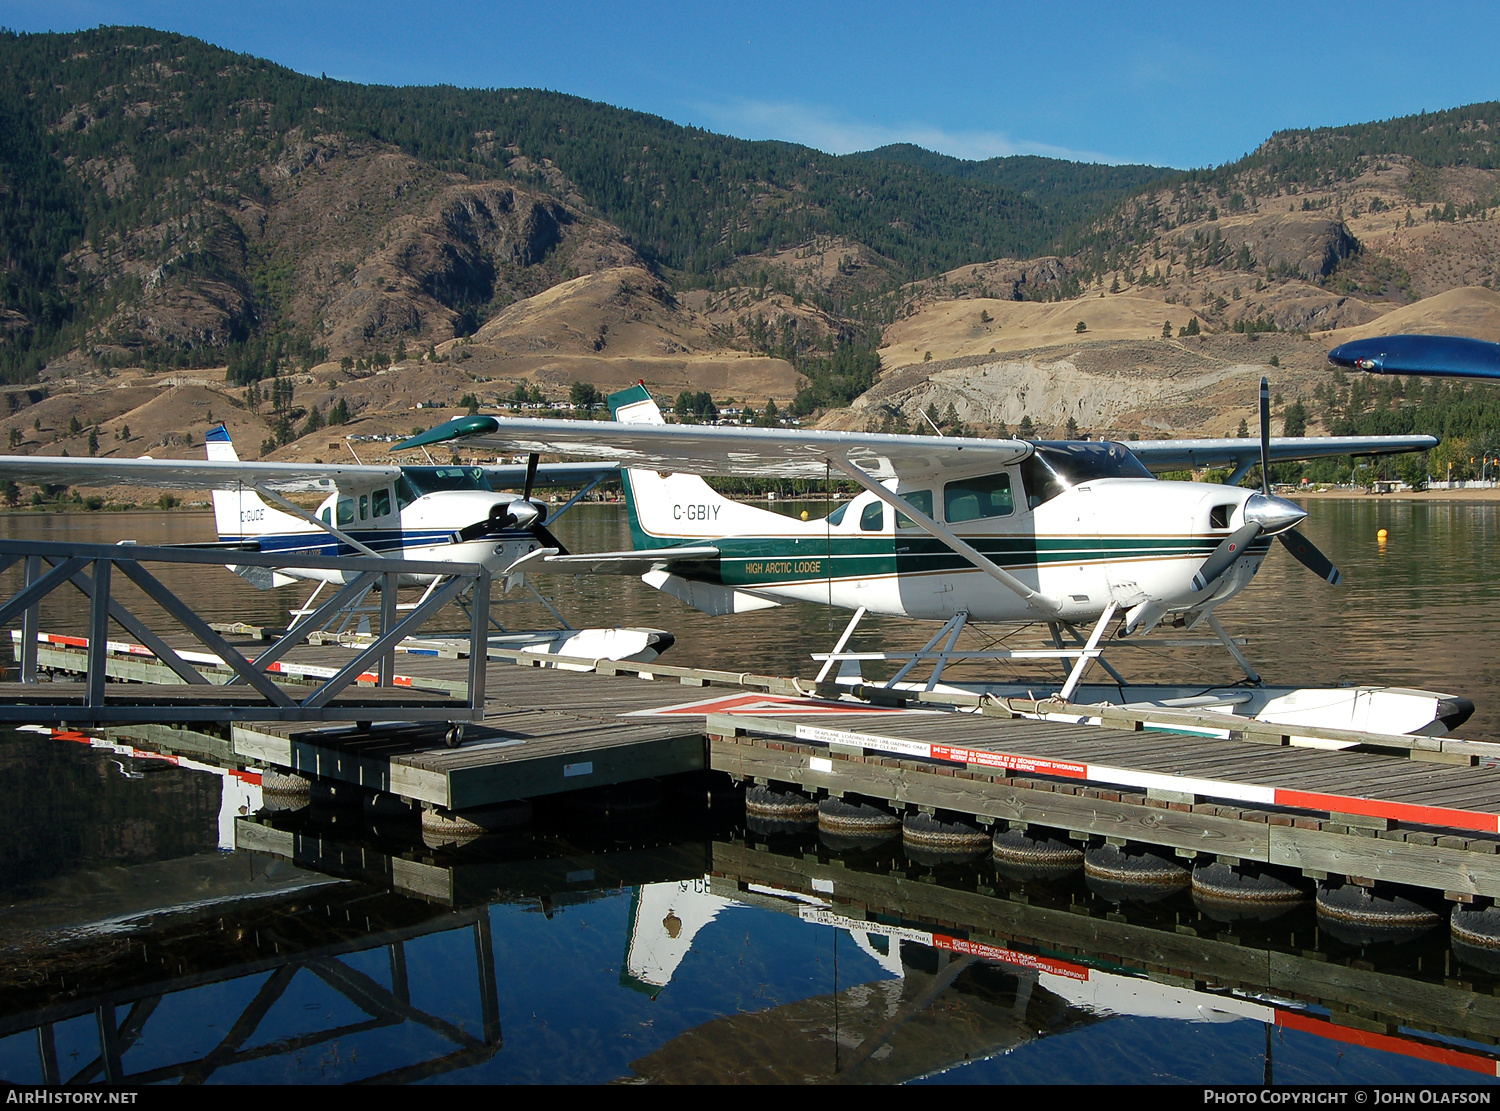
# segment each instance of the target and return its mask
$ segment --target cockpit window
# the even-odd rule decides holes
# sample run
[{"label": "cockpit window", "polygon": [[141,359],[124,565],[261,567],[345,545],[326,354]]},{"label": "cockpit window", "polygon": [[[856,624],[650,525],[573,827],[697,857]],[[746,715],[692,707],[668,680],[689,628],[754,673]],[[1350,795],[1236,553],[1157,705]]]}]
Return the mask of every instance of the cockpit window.
[{"label": "cockpit window", "polygon": [[944,485],[944,513],[948,523],[958,523],[1009,515],[1015,510],[1009,473],[1001,473],[953,481]]},{"label": "cockpit window", "polygon": [[482,468],[473,467],[448,466],[444,467],[403,467],[403,475],[418,496],[440,491],[461,490],[492,491],[491,486]]},{"label": "cockpit window", "polygon": [[[901,493],[900,497],[909,504],[929,518],[933,518],[933,495],[931,490],[913,490]],[[904,514],[899,512],[896,516],[896,528],[910,528],[917,527],[916,523]]]},{"label": "cockpit window", "polygon": [[1022,477],[1026,488],[1028,506],[1033,509],[1073,487],[1095,479],[1110,478],[1154,478],[1152,474],[1126,446],[1111,442],[1069,442],[1038,443],[1035,453],[1021,463]]},{"label": "cockpit window", "polygon": [[420,496],[419,492],[404,474],[397,479],[395,487],[398,509],[403,511]]},{"label": "cockpit window", "polygon": [[1068,442],[1037,444],[1037,454],[1046,458],[1056,473],[1071,487],[1096,479],[1109,478],[1153,478],[1152,474],[1126,446],[1112,442]]},{"label": "cockpit window", "polygon": [[1027,497],[1027,506],[1032,510],[1064,492],[1069,487],[1055,471],[1048,460],[1039,453],[1029,457],[1022,462],[1021,467],[1022,478]]}]

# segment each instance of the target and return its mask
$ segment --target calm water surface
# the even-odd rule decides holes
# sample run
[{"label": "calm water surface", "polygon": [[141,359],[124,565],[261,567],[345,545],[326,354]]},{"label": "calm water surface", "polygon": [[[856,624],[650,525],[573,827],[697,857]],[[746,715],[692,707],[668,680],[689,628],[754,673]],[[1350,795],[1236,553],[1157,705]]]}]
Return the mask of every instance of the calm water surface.
[{"label": "calm water surface", "polygon": [[[1306,905],[1271,921],[1223,921],[1183,892],[1152,903],[1110,902],[1077,873],[1050,880],[1006,874],[988,860],[926,860],[893,842],[862,848],[748,827],[738,797],[705,779],[663,783],[659,795],[615,798],[609,819],[589,796],[543,802],[527,828],[460,846],[426,845],[415,828],[346,810],[266,811],[234,781],[105,747],[21,731],[0,735],[0,968],[0,1080],[335,1083],[375,1077],[394,1082],[806,1081],[1314,1083],[1469,1083],[1495,1077],[1499,968],[1451,947],[1446,927],[1404,941],[1331,937]],[[1495,648],[1497,509],[1491,505],[1315,501],[1306,531],[1344,570],[1345,585],[1328,589],[1277,548],[1250,590],[1220,613],[1271,682],[1395,682],[1467,695],[1480,707],[1465,734],[1500,740]],[[578,623],[651,625],[677,633],[673,662],[810,674],[807,653],[828,646],[845,617],[808,606],[710,620],[630,579],[554,579],[545,588]],[[4,535],[67,540],[208,540],[212,518],[190,513],[0,516]],[[254,591],[222,570],[194,569],[172,583],[211,618],[278,624],[300,593]],[[1130,676],[1231,680],[1235,671],[1221,651],[1121,658]],[[575,551],[624,547],[629,539],[618,507],[584,506],[556,530]],[[863,644],[903,646],[926,638],[919,627],[868,622]],[[43,626],[80,632],[84,607],[55,595]],[[539,605],[517,602],[495,612],[514,628],[543,624]]]}]

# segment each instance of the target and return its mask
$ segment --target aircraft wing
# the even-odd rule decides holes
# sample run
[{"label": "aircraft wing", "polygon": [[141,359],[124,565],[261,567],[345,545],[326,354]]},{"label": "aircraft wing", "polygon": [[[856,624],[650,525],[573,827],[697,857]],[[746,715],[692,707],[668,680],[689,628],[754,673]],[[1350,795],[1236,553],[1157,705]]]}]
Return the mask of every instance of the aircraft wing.
[{"label": "aircraft wing", "polygon": [[[92,487],[126,485],[166,489],[237,489],[261,486],[282,493],[292,492],[369,489],[395,481],[402,472],[398,465],[316,464],[222,460],[175,460],[92,458],[53,456],[0,456],[0,479],[34,484]],[[580,485],[618,472],[617,464],[562,464],[540,464],[534,486]],[[494,489],[523,486],[527,467],[519,465],[491,465],[482,468]]]},{"label": "aircraft wing", "polygon": [[[1216,467],[1232,468],[1257,464],[1260,458],[1259,439],[1251,437],[1234,438],[1133,441],[1124,444],[1152,471]],[[1273,463],[1350,455],[1377,455],[1429,450],[1440,442],[1436,437],[1423,435],[1404,436],[1288,437],[1270,438],[1270,458]]]},{"label": "aircraft wing", "polygon": [[1500,344],[1464,337],[1433,335],[1397,335],[1351,341],[1334,348],[1328,354],[1329,364],[1375,373],[1497,379],[1500,375]]},{"label": "aircraft wing", "polygon": [[527,569],[568,573],[593,574],[616,574],[639,576],[654,570],[665,570],[674,562],[700,562],[719,559],[720,550],[712,546],[696,545],[665,548],[548,556],[541,559],[539,567],[534,565]]},{"label": "aircraft wing", "polygon": [[0,456],[0,480],[37,484],[93,487],[125,485],[170,489],[236,489],[261,486],[280,492],[367,488],[394,481],[400,474],[400,467],[350,464],[310,464],[224,460],[159,460],[149,459],[79,458],[60,456]]},{"label": "aircraft wing", "polygon": [[618,461],[621,465],[664,472],[719,476],[822,478],[828,473],[828,459],[843,458],[877,478],[940,474],[951,467],[992,464],[1000,467],[1026,458],[1034,448],[1026,441],[727,426],[632,424],[614,422],[499,418],[476,414],[451,420],[397,445],[397,450],[453,441],[499,452],[530,452],[571,455]]},{"label": "aircraft wing", "polygon": [[[584,485],[597,479],[605,479],[617,476],[620,468],[618,463],[553,463],[539,464],[533,485],[539,487]],[[483,465],[484,473],[491,486],[497,490],[523,487],[527,468],[524,464]]]}]

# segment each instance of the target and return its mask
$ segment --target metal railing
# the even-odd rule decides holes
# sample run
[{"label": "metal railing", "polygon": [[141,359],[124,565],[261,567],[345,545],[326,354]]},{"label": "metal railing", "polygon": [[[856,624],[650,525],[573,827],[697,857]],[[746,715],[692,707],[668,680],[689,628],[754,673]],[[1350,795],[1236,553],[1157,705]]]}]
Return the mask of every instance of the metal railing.
[{"label": "metal railing", "polygon": [[[316,722],[374,718],[408,721],[477,721],[483,717],[490,576],[483,566],[364,556],[295,555],[297,568],[341,571],[348,580],[334,595],[251,659],[230,644],[189,604],[142,565],[224,565],[227,555],[237,566],[285,567],[289,555],[207,549],[0,540],[0,573],[21,562],[24,569],[23,589],[0,605],[0,628],[22,622],[17,655],[22,684],[36,683],[41,600],[68,584],[88,599],[87,674],[81,699],[59,683],[51,702],[41,690],[0,707],[0,722],[103,724],[139,722],[214,721]],[[393,688],[396,645],[423,627],[439,611],[465,594],[472,594],[469,617],[470,661],[466,700],[413,693],[410,699],[391,698],[394,690],[363,699],[345,693],[373,663],[379,688]],[[374,585],[381,590],[380,634],[342,667],[305,693],[274,681],[269,670],[343,607],[356,603]],[[135,638],[186,685],[204,688],[197,702],[183,691],[162,705],[134,705],[122,687],[107,693],[108,632],[111,621]],[[116,573],[123,575],[234,672],[227,684],[214,684],[111,593]],[[408,613],[398,615],[396,590],[402,576],[440,576],[443,580]],[[245,698],[225,694],[225,687],[245,687]]]}]

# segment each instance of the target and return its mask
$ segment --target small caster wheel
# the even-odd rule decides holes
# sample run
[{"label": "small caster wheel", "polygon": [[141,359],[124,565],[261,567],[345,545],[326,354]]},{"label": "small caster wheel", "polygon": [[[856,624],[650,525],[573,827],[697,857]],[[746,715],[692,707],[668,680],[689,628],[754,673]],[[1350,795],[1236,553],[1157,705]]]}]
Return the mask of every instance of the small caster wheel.
[{"label": "small caster wheel", "polygon": [[444,736],[444,740],[445,746],[451,749],[456,749],[462,744],[464,733],[464,727],[462,723],[451,723]]}]

